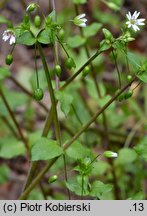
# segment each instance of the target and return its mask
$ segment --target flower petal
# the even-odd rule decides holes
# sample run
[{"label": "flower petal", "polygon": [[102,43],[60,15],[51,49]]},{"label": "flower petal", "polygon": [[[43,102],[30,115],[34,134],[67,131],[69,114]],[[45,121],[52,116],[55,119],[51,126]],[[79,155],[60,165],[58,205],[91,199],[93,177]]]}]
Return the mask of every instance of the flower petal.
[{"label": "flower petal", "polygon": [[133,28],[135,32],[140,30],[138,26],[136,25],[132,25]]},{"label": "flower petal", "polygon": [[5,34],[5,36],[4,34],[2,38],[5,42],[11,37],[9,36]]},{"label": "flower petal", "polygon": [[78,25],[81,27],[86,27],[86,23],[82,23]]},{"label": "flower petal", "polygon": [[130,10],[127,15],[126,13],[127,18],[130,20],[132,16],[131,15]]},{"label": "flower petal", "polygon": [[77,18],[80,19],[86,16],[86,14],[84,13],[79,15],[75,18]]},{"label": "flower petal", "polygon": [[136,20],[140,14],[140,12],[138,12],[135,17]]},{"label": "flower petal", "polygon": [[87,22],[87,19],[83,18],[84,19],[80,19],[82,20],[80,21]]},{"label": "flower petal", "polygon": [[16,41],[16,40],[15,36],[11,36],[10,41],[10,45],[14,44]]}]

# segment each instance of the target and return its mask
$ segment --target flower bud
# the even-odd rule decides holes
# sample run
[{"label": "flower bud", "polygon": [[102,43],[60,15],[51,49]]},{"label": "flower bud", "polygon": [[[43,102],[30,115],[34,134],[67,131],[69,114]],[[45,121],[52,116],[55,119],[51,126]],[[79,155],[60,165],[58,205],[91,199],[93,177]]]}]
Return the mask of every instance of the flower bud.
[{"label": "flower bud", "polygon": [[129,76],[128,74],[127,79],[129,82],[132,80],[132,76],[130,75]]},{"label": "flower bud", "polygon": [[56,181],[58,178],[58,176],[56,175],[54,175],[50,177],[48,181],[48,183],[52,183]]},{"label": "flower bud", "polygon": [[124,95],[124,99],[128,99],[133,95],[133,91],[131,89],[127,91]]},{"label": "flower bud", "polygon": [[86,66],[82,72],[82,76],[85,77],[89,74],[90,70],[90,67],[88,66]]},{"label": "flower bud", "polygon": [[65,35],[65,31],[62,29],[60,29],[58,33],[58,36],[61,41],[63,40]]},{"label": "flower bud", "polygon": [[106,157],[109,158],[114,158],[118,157],[118,154],[115,152],[110,151],[106,151],[102,154]]},{"label": "flower bud", "polygon": [[112,41],[113,37],[112,33],[108,30],[104,28],[102,30],[106,40],[111,41]]},{"label": "flower bud", "polygon": [[36,3],[32,3],[30,4],[29,4],[26,10],[26,12],[32,12],[37,8],[40,6]]}]

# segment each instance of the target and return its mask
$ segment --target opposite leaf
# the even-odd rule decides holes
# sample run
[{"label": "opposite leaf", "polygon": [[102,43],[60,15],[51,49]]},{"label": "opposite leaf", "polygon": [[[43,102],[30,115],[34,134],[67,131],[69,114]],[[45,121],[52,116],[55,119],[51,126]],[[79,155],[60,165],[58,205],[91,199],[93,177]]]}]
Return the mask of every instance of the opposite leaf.
[{"label": "opposite leaf", "polygon": [[31,157],[32,161],[45,160],[49,160],[61,155],[62,153],[63,155],[63,151],[62,149],[58,144],[57,146],[57,142],[53,140],[46,138],[43,137],[39,139],[33,146],[31,150]]},{"label": "opposite leaf", "polygon": [[61,105],[61,109],[62,111],[65,115],[66,116],[67,116],[70,110],[73,99],[72,95],[69,94],[65,92],[58,91],[57,93],[56,91],[56,98],[60,101]]},{"label": "opposite leaf", "polygon": [[18,37],[16,43],[19,44],[28,45],[26,46],[31,46],[35,44],[36,40],[32,34],[28,31],[26,31],[22,33],[20,37]]}]

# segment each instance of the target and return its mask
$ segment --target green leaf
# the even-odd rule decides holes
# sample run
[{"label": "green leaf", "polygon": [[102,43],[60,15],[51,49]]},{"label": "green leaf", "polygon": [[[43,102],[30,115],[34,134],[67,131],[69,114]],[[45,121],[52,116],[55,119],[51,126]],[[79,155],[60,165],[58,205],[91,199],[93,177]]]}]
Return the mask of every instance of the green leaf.
[{"label": "green leaf", "polygon": [[61,105],[61,109],[65,115],[66,116],[67,116],[70,110],[73,99],[73,96],[71,94],[61,91],[57,91],[56,94],[56,98],[60,101]]},{"label": "green leaf", "polygon": [[147,71],[143,71],[145,72],[141,72],[137,74],[136,74],[139,79],[145,83],[147,83]]},{"label": "green leaf", "polygon": [[92,185],[90,195],[96,197],[98,197],[100,199],[103,197],[101,196],[105,196],[103,195],[111,191],[113,187],[111,184],[104,184],[103,182],[99,181],[95,181]]},{"label": "green leaf", "polygon": [[139,71],[136,75],[139,79],[145,83],[147,83],[147,62],[145,62],[141,67]]},{"label": "green leaf", "polygon": [[131,163],[133,163],[137,158],[137,154],[134,149],[126,148],[121,149],[118,153],[118,157],[119,158],[115,159],[116,164],[125,165]]},{"label": "green leaf", "polygon": [[111,167],[107,162],[103,161],[99,161],[101,160],[97,161],[97,162],[93,164],[92,175],[97,176],[102,176],[103,175],[111,169]]},{"label": "green leaf", "polygon": [[15,139],[11,137],[6,137],[8,138],[4,138],[0,140],[0,157],[4,158],[9,159],[13,158],[17,156],[24,155],[25,153],[25,148],[23,143],[22,142]]},{"label": "green leaf", "polygon": [[46,29],[42,31],[41,31],[37,37],[38,42],[42,43],[43,44],[49,44],[53,43],[55,39],[55,35],[54,31],[53,31],[50,29]]},{"label": "green leaf", "polygon": [[45,160],[49,160],[61,155],[62,153],[63,155],[63,151],[62,149],[58,144],[57,146],[57,142],[53,140],[46,138],[43,137],[41,138],[36,142],[34,144],[31,150],[31,157],[32,161]]},{"label": "green leaf", "polygon": [[92,152],[90,151],[91,150],[81,144],[79,141],[75,141],[67,150],[66,153],[69,157],[75,159],[75,160],[87,157],[89,156],[90,157],[92,156]]},{"label": "green leaf", "polygon": [[139,56],[132,52],[127,52],[127,56],[130,64],[133,68],[133,69],[138,71],[139,68],[140,70],[142,63],[142,59],[138,57]]},{"label": "green leaf", "polygon": [[110,2],[104,1],[104,2],[109,8],[113,10],[118,11],[120,10],[120,6],[119,6],[115,3],[114,2]]},{"label": "green leaf", "polygon": [[[86,85],[88,90],[88,94],[94,99],[97,100],[98,96],[96,86],[95,88],[94,81],[93,80],[89,78],[89,79],[86,80]],[[100,82],[99,83],[99,87],[101,92],[102,98],[105,97],[107,96],[105,95],[106,93],[106,89],[104,84]],[[99,103],[99,99],[97,102]]]},{"label": "green leaf", "polygon": [[16,43],[19,44],[30,46],[34,45],[36,41],[36,39],[29,31],[25,31],[20,35],[21,36],[17,38]]},{"label": "green leaf", "polygon": [[134,149],[139,156],[144,160],[147,161],[147,136],[146,136],[142,138],[138,144],[138,145],[135,146]]},{"label": "green leaf", "polygon": [[83,29],[84,33],[84,35],[86,38],[91,37],[97,34],[97,33],[100,29],[102,26],[102,24],[98,23],[92,23],[92,24],[88,26]]},{"label": "green leaf", "polygon": [[0,66],[0,81],[10,76],[10,72],[8,68],[6,67],[4,67]]},{"label": "green leaf", "polygon": [[87,39],[82,37],[79,35],[75,35],[77,36],[70,37],[68,38],[67,43],[71,48],[76,48],[82,46],[84,43],[85,45],[86,40]]},{"label": "green leaf", "polygon": [[0,24],[4,24],[9,22],[9,20],[8,20],[3,16],[0,15]]},{"label": "green leaf", "polygon": [[[9,103],[9,105],[13,111],[18,107],[22,105],[26,104],[28,97],[25,95],[23,93],[10,90],[4,88],[3,90],[6,98],[7,98],[7,100]],[[8,113],[6,109],[4,104],[3,103],[1,97],[0,99],[0,112],[2,116],[3,114],[5,117]],[[15,97],[15,101],[14,99]]]},{"label": "green leaf", "polygon": [[[77,178],[73,178],[69,180],[67,181],[69,182],[65,182],[66,185],[68,189],[76,194],[76,195],[81,196],[82,192],[82,177],[80,176],[75,177]],[[83,195],[87,195],[89,194],[88,185],[88,177],[86,176],[85,175],[83,180],[84,182],[84,186]]]},{"label": "green leaf", "polygon": [[109,95],[105,95],[104,97],[99,99],[98,101],[98,105],[101,107],[103,107],[111,98],[111,96]]},{"label": "green leaf", "polygon": [[42,193],[39,189],[35,189],[33,190],[32,190],[28,197],[28,200],[43,200],[44,198],[43,194]]},{"label": "green leaf", "polygon": [[10,174],[10,168],[9,170],[8,166],[4,165],[1,165],[0,168],[0,184],[3,184],[8,181]]},{"label": "green leaf", "polygon": [[137,193],[127,199],[128,200],[144,200],[145,199],[144,195],[142,191],[141,191]]},{"label": "green leaf", "polygon": [[111,45],[111,44],[106,42],[106,40],[103,40],[100,42],[100,46],[99,51],[102,52],[106,51],[106,50],[110,49]]},{"label": "green leaf", "polygon": [[87,3],[87,0],[73,0],[73,3],[76,4],[83,4]]},{"label": "green leaf", "polygon": [[112,41],[113,37],[112,33],[108,30],[109,29],[104,28],[102,30],[106,40]]}]

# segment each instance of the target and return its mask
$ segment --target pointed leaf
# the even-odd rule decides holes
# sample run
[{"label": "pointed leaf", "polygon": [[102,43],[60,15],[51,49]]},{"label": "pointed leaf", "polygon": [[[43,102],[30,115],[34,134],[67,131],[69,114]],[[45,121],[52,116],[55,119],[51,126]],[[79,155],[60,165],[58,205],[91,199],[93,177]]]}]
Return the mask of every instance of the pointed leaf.
[{"label": "pointed leaf", "polygon": [[53,140],[43,137],[39,139],[33,146],[31,150],[32,161],[45,160],[49,160],[61,155],[62,153],[63,155],[63,151],[62,149],[58,144],[57,146],[57,142]]}]

